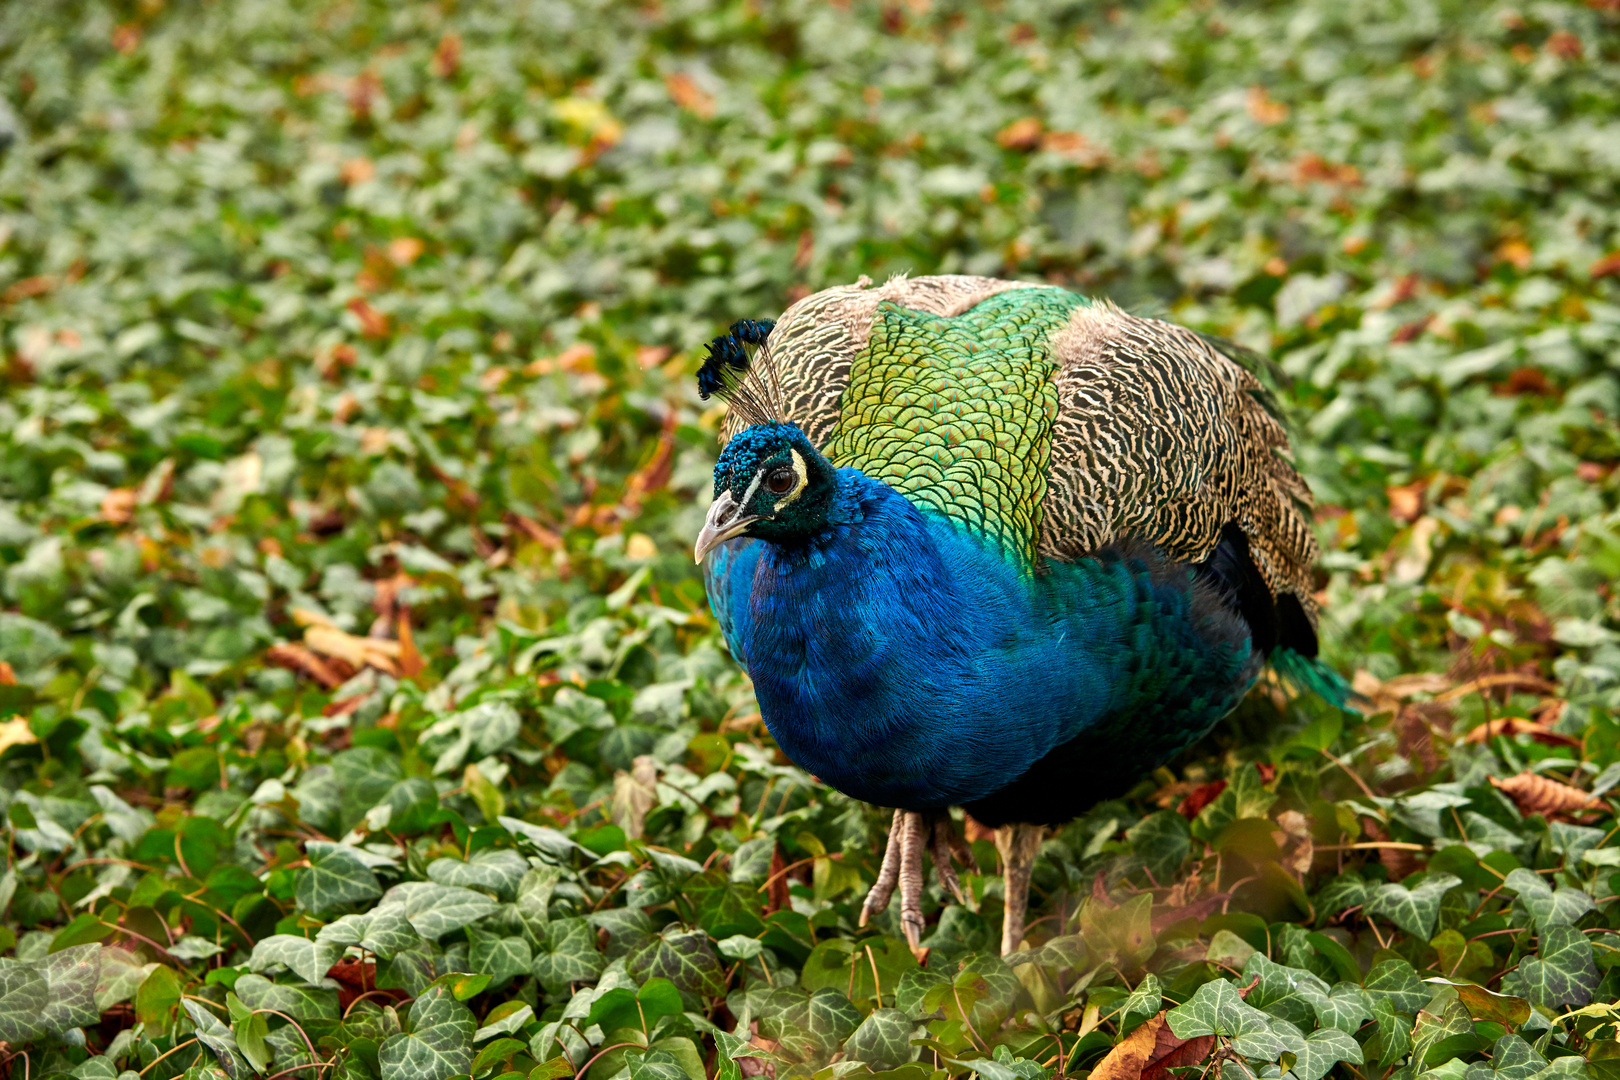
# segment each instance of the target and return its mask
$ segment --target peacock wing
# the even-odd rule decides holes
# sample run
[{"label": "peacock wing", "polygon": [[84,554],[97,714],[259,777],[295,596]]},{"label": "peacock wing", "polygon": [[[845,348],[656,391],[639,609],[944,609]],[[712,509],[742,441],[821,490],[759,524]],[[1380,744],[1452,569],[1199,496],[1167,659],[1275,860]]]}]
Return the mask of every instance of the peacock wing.
[{"label": "peacock wing", "polygon": [[1294,595],[1315,627],[1311,572],[1319,552],[1311,525],[1312,495],[1291,461],[1287,434],[1263,385],[1249,369],[1199,335],[1173,324],[1129,315],[1104,300],[1073,312],[1069,324],[1052,339],[1059,410],[1054,429],[1039,548],[1045,557],[1069,562],[1123,536],[1145,536],[1178,558],[1200,563],[1216,548],[1224,525],[1234,522],[1247,537],[1250,555],[1274,596]]}]

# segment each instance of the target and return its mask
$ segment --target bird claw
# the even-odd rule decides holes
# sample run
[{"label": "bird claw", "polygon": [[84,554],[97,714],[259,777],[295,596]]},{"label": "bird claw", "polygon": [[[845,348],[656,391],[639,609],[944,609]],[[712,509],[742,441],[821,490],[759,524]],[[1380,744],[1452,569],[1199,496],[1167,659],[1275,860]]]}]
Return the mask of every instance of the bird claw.
[{"label": "bird claw", "polygon": [[921,907],[921,899],[924,883],[923,855],[926,848],[934,864],[941,886],[951,893],[959,903],[967,904],[965,892],[951,862],[953,852],[961,856],[963,848],[945,812],[911,812],[896,810],[891,823],[887,846],[877,879],[863,903],[859,924],[864,927],[872,916],[886,909],[897,887],[901,898],[900,922],[909,946],[916,952],[925,928]]}]

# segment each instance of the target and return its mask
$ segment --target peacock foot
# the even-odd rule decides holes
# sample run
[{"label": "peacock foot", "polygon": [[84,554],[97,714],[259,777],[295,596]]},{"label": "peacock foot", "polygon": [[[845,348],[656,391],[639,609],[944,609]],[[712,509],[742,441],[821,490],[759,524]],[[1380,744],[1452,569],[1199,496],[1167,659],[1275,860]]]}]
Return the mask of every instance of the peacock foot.
[{"label": "peacock foot", "polygon": [[956,835],[946,811],[913,812],[896,810],[893,817],[886,850],[877,879],[864,901],[859,923],[864,927],[873,915],[886,909],[897,886],[900,890],[902,927],[909,946],[916,952],[925,927],[921,911],[921,897],[924,881],[923,852],[928,849],[941,885],[961,903],[966,903],[966,897],[952,863],[952,852],[967,862],[966,847]]}]

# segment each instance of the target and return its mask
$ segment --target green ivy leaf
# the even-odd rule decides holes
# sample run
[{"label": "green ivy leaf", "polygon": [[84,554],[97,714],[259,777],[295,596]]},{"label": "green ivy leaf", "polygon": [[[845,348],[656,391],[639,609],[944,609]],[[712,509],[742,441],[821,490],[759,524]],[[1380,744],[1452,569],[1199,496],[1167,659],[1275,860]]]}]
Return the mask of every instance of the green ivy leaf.
[{"label": "green ivy leaf", "polygon": [[1327,999],[1329,989],[1326,983],[1309,972],[1276,964],[1261,953],[1256,952],[1248,958],[1243,970],[1245,984],[1254,984],[1245,999],[1246,1003],[1306,1029],[1312,1026],[1315,1016],[1313,1001],[1318,998]]},{"label": "green ivy leaf", "polygon": [[409,996],[418,995],[442,975],[443,953],[430,943],[420,941],[412,947],[398,952],[384,964],[379,966],[377,974],[377,985],[379,989],[401,989]]},{"label": "green ivy leaf", "polygon": [[1539,937],[1537,954],[1521,960],[1517,970],[1504,977],[1502,987],[1505,992],[1524,997],[1534,1004],[1559,1011],[1571,1007],[1583,1007],[1589,1003],[1599,981],[1592,945],[1584,934],[1571,926],[1555,925],[1544,930]]},{"label": "green ivy leaf", "polygon": [[1230,980],[1218,979],[1201,985],[1186,1003],[1167,1012],[1166,1019],[1173,1033],[1182,1040],[1207,1035],[1218,1035],[1231,1040],[1235,1050],[1249,1059],[1275,1061],[1287,1048],[1273,1031],[1267,1015],[1244,1001]]},{"label": "green ivy leaf", "polygon": [[764,932],[764,924],[758,913],[758,894],[751,889],[738,888],[720,869],[713,869],[688,880],[680,890],[695,911],[695,922],[717,940],[737,935],[754,937]]},{"label": "green ivy leaf", "polygon": [[1127,965],[1136,965],[1146,960],[1156,950],[1156,941],[1152,929],[1151,916],[1152,896],[1142,892],[1116,907],[1107,907],[1095,901],[1088,901],[1081,910],[1080,921],[1081,933],[1091,954],[1099,958],[1111,957]]},{"label": "green ivy leaf", "polygon": [[1426,940],[1433,936],[1444,893],[1463,882],[1452,874],[1441,873],[1430,876],[1415,888],[1392,883],[1379,886],[1367,901],[1364,909],[1368,915],[1382,915],[1402,929]]},{"label": "green ivy leaf", "polygon": [[[166,1032],[170,1026],[173,1012],[178,1006],[182,997],[182,985],[179,977],[173,969],[163,966],[155,967],[142,983],[135,995],[135,1011],[138,1022],[146,1025],[154,1032]],[[0,1017],[5,1017],[4,998],[0,996]],[[43,1014],[46,1002],[42,999],[39,1004],[38,1013]],[[39,976],[41,985],[45,985],[43,976]]]},{"label": "green ivy leaf", "polygon": [[258,975],[244,975],[236,981],[234,991],[243,1003],[252,1009],[272,1009],[286,1013],[299,1021],[329,1019],[337,1019],[339,1015],[338,995],[336,991],[313,986],[295,986],[277,983]]},{"label": "green ivy leaf", "polygon": [[262,972],[281,966],[290,970],[307,983],[318,984],[341,955],[343,950],[335,944],[284,934],[277,934],[259,941],[255,946],[248,962],[249,971]]},{"label": "green ivy leaf", "polygon": [[644,910],[628,908],[613,908],[591,913],[585,917],[592,928],[607,931],[608,939],[603,951],[606,959],[610,962],[644,947],[653,937],[653,922]]},{"label": "green ivy leaf", "polygon": [[1491,1067],[1497,1080],[1529,1080],[1547,1067],[1548,1061],[1519,1035],[1508,1033],[1498,1039],[1491,1052]]},{"label": "green ivy leaf", "polygon": [[98,916],[89,912],[84,912],[77,916],[53,936],[50,947],[53,952],[74,946],[102,941],[118,932],[118,928],[105,922]]},{"label": "green ivy leaf", "polygon": [[439,807],[439,797],[431,781],[424,777],[406,777],[393,785],[376,805],[389,807],[387,831],[395,835],[413,835],[429,828]]},{"label": "green ivy leaf", "polygon": [[433,881],[443,885],[478,889],[493,893],[504,900],[512,900],[516,897],[519,885],[531,870],[528,861],[512,849],[485,849],[474,853],[467,861],[445,857],[434,860],[427,868],[428,877]]},{"label": "green ivy leaf", "polygon": [[967,1018],[977,1031],[985,1032],[997,1030],[1011,1013],[1014,1004],[1022,990],[1022,985],[1011,968],[1002,957],[993,953],[979,952],[966,957],[952,982],[958,993],[950,996],[946,1011],[948,1015],[957,1016],[955,1005],[958,998],[971,1001]]},{"label": "green ivy leaf", "polygon": [[936,1013],[936,1008],[927,1004],[927,1000],[938,988],[949,984],[950,980],[939,972],[918,967],[907,971],[898,982],[895,993],[895,1006],[913,1020],[919,1020]]},{"label": "green ivy leaf", "polygon": [[650,1049],[642,1053],[631,1053],[626,1056],[626,1061],[629,1067],[631,1080],[689,1080],[688,1074],[674,1054],[662,1049]]},{"label": "green ivy leaf", "polygon": [[1364,906],[1371,892],[1368,883],[1353,871],[1332,876],[1315,895],[1314,904],[1316,910],[1327,915],[1334,915],[1351,908]]},{"label": "green ivy leaf", "polygon": [[687,1007],[696,1010],[701,1008],[703,999],[719,995],[724,990],[724,973],[707,934],[701,931],[666,930],[642,948],[626,958],[626,969],[639,981],[660,977],[667,979],[680,991]]},{"label": "green ivy leaf", "polygon": [[382,1080],[447,1080],[470,1071],[473,1062],[472,1039],[476,1025],[471,1011],[442,986],[435,986],[428,989],[411,1004],[408,1033],[395,1034],[382,1042],[378,1054]]},{"label": "green ivy leaf", "polygon": [[530,974],[534,957],[528,942],[522,937],[503,937],[499,934],[481,931],[470,927],[467,932],[470,949],[469,964],[476,971],[490,975],[493,981],[498,984],[515,977]]},{"label": "green ivy leaf", "polygon": [[1155,881],[1172,880],[1191,849],[1191,835],[1187,820],[1171,809],[1149,815],[1126,832],[1126,840],[1130,843],[1132,851]]},{"label": "green ivy leaf", "polygon": [[1409,1015],[1417,1013],[1430,999],[1432,992],[1422,981],[1409,962],[1398,958],[1388,958],[1375,965],[1363,984],[1363,988],[1375,998],[1387,1000],[1395,1011]]},{"label": "green ivy leaf", "polygon": [[1412,1030],[1412,1062],[1431,1068],[1472,1048],[1475,1035],[1474,1025],[1466,1010],[1454,992],[1417,1012],[1416,1022]]},{"label": "green ivy leaf", "polygon": [[565,1055],[559,1055],[543,1062],[530,1072],[527,1080],[561,1080],[566,1077],[574,1075],[575,1070],[571,1061]]},{"label": "green ivy leaf", "polygon": [[595,947],[595,933],[583,917],[552,920],[547,927],[547,940],[535,952],[532,969],[534,975],[548,991],[559,992],[571,982],[594,980],[604,968],[604,959]]},{"label": "green ivy leaf", "polygon": [[549,862],[562,867],[567,867],[594,860],[596,856],[557,830],[549,827],[534,825],[512,817],[503,816],[498,818],[498,823],[510,833],[520,844]]},{"label": "green ivy leaf", "polygon": [[95,993],[100,977],[100,945],[84,944],[54,952],[38,963],[48,985],[49,1003],[43,1014],[47,1031],[62,1032],[71,1028],[92,1025],[98,1022],[102,1013],[96,1004]]},{"label": "green ivy leaf", "polygon": [[1321,1080],[1339,1061],[1362,1065],[1363,1056],[1361,1047],[1351,1034],[1328,1026],[1313,1032],[1304,1038],[1303,1049],[1298,1054],[1292,1071],[1298,1080]]},{"label": "green ivy leaf", "polygon": [[1387,1069],[1406,1057],[1411,1048],[1411,1033],[1413,1025],[1411,1020],[1397,1012],[1390,998],[1384,995],[1368,995],[1371,999],[1371,1009],[1376,1026],[1373,1037],[1367,1045],[1367,1050],[1378,1053],[1377,1064],[1380,1069]]},{"label": "green ivy leaf", "polygon": [[551,896],[562,876],[562,870],[554,865],[528,869],[519,881],[514,902],[517,913],[532,941],[543,940],[548,921]]},{"label": "green ivy leaf", "polygon": [[909,1040],[915,1028],[914,1021],[898,1008],[884,1008],[875,1010],[863,1020],[842,1046],[847,1059],[864,1063],[874,1071],[894,1068],[910,1060],[914,1052]]},{"label": "green ivy leaf", "polygon": [[475,1043],[500,1035],[511,1035],[517,1032],[534,1019],[533,1007],[520,1000],[509,1000],[496,1006],[487,1013],[474,1036]]},{"label": "green ivy leaf", "polygon": [[7,959],[0,959],[0,1039],[15,1045],[31,1042],[46,1032],[46,1012],[49,1002],[49,986],[44,976],[34,965]]},{"label": "green ivy leaf", "polygon": [[800,984],[809,991],[825,986],[852,991],[855,1000],[862,1001],[880,996],[891,997],[901,977],[917,965],[914,957],[903,942],[892,938],[872,938],[859,942],[841,938],[830,938],[815,947],[800,971]]},{"label": "green ivy leaf", "polygon": [[95,995],[95,1004],[98,1012],[104,1012],[113,1005],[128,1001],[136,992],[148,974],[159,965],[142,963],[139,957],[124,948],[103,946],[100,955],[100,969]]},{"label": "green ivy leaf", "polygon": [[399,759],[378,747],[353,747],[335,755],[331,761],[340,801],[340,832],[346,832],[353,828],[371,808],[384,800],[396,783],[403,779],[403,768]]},{"label": "green ivy leaf", "polygon": [[740,1057],[754,1057],[762,1052],[748,1041],[725,1031],[717,1031],[712,1034],[715,1041],[717,1053],[715,1080],[742,1080],[742,1073],[736,1059]]},{"label": "green ivy leaf", "polygon": [[495,912],[499,907],[499,903],[486,895],[471,889],[428,882],[406,882],[391,888],[384,896],[383,903],[403,902],[405,918],[421,938],[435,943],[444,935],[463,928]]},{"label": "green ivy leaf", "polygon": [[498,1064],[510,1062],[513,1057],[527,1049],[526,1044],[519,1039],[497,1038],[479,1050],[474,1059],[471,1071],[474,1076],[481,1076]]},{"label": "green ivy leaf", "polygon": [[989,1059],[949,1060],[954,1064],[962,1066],[983,1080],[1045,1080],[1049,1072],[1037,1062],[1015,1057],[1005,1045],[999,1045],[994,1048],[994,1056]]},{"label": "green ivy leaf", "polygon": [[[231,1028],[236,1044],[243,1056],[256,1072],[263,1074],[268,1073],[273,1057],[266,1041],[268,1033],[268,1020],[266,1014],[248,1012],[244,1005],[243,1010],[246,1014],[232,1021]],[[237,1001],[234,994],[228,994],[227,1002]]]},{"label": "green ivy leaf", "polygon": [[1343,980],[1353,982],[1361,980],[1362,972],[1355,958],[1343,944],[1324,933],[1312,932],[1305,935],[1305,941],[1326,963],[1326,968]]},{"label": "green ivy leaf", "polygon": [[1519,901],[1528,912],[1538,932],[1557,926],[1572,926],[1587,912],[1594,909],[1593,901],[1585,892],[1565,887],[1554,889],[1540,874],[1518,867],[1507,874],[1504,886],[1515,891]]},{"label": "green ivy leaf", "polygon": [[232,1031],[206,1007],[188,998],[183,1000],[182,1004],[194,1026],[193,1036],[213,1053],[221,1068],[230,1078],[245,1077],[249,1074],[247,1063],[238,1047]]},{"label": "green ivy leaf", "polygon": [[789,1060],[816,1065],[822,1064],[836,1052],[855,1030],[861,1019],[860,1014],[840,991],[830,988],[819,989],[809,994],[795,988],[791,990],[780,990],[769,995],[759,1017],[759,1032],[780,1042],[779,1052]]},{"label": "green ivy leaf", "polygon": [[310,867],[300,873],[297,884],[297,901],[301,910],[317,915],[341,906],[379,897],[383,893],[374,873],[351,851],[340,845],[332,845],[318,852],[309,852]]},{"label": "green ivy leaf", "polygon": [[1367,995],[1361,988],[1341,982],[1332,988],[1327,996],[1311,995],[1309,999],[1319,1025],[1324,1028],[1330,1027],[1349,1034],[1354,1034],[1360,1030],[1364,1023],[1373,1018]]},{"label": "green ivy leaf", "polygon": [[381,959],[388,959],[403,950],[421,944],[421,939],[406,919],[402,903],[375,907],[367,913],[345,915],[318,930],[315,940],[320,943],[342,947],[354,945],[374,954]]}]

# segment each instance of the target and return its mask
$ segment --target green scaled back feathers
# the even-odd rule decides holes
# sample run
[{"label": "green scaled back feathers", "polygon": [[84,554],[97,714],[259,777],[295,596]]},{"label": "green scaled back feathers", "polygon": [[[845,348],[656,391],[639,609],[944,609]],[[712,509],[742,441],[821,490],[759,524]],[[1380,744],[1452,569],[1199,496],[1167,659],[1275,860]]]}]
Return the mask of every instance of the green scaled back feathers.
[{"label": "green scaled back feathers", "polygon": [[1054,289],[1016,289],[994,295],[959,316],[944,318],[886,302],[878,307],[867,346],[853,360],[836,430],[825,451],[831,460],[880,479],[922,508],[944,514],[1028,564],[1034,563],[1058,400],[1053,378],[1056,366],[1047,342],[1084,298]]}]

